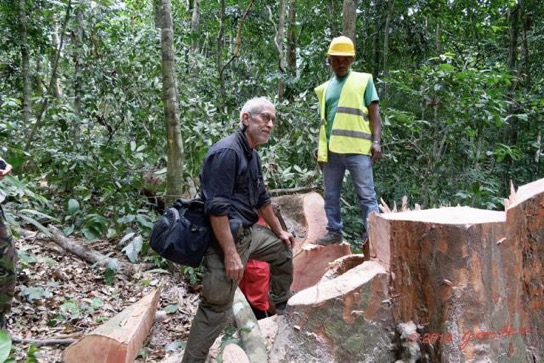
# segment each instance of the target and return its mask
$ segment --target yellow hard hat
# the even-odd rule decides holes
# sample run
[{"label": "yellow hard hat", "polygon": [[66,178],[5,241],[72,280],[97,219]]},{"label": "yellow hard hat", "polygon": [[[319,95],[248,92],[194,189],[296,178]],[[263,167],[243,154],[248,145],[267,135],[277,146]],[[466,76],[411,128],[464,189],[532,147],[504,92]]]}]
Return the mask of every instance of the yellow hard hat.
[{"label": "yellow hard hat", "polygon": [[355,52],[354,45],[352,41],[349,37],[344,36],[340,36],[335,38],[331,41],[327,54],[327,58],[329,56],[350,56],[355,57]]}]

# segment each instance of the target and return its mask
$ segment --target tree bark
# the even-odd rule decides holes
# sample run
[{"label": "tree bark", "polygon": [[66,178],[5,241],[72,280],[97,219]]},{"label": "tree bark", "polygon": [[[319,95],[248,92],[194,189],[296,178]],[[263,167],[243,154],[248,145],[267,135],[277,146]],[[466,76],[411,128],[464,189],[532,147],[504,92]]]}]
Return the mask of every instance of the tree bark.
[{"label": "tree bark", "polygon": [[343,3],[343,35],[348,37],[356,44],[356,19],[358,0],[344,0]]},{"label": "tree bark", "polygon": [[72,126],[74,138],[74,142],[78,143],[81,136],[81,116],[82,112],[81,108],[82,90],[82,80],[81,57],[80,53],[83,45],[83,31],[84,27],[83,12],[83,5],[81,2],[76,9],[76,19],[75,46],[73,51],[74,71],[74,79],[73,83],[74,95],[74,110],[77,117],[77,121]]},{"label": "tree bark", "polygon": [[53,86],[53,82],[55,82],[58,67],[60,60],[61,52],[63,48],[64,42],[64,36],[66,32],[66,28],[70,17],[72,0],[68,0],[66,11],[62,28],[60,42],[52,69],[48,88],[47,93],[44,97],[41,107],[35,122],[30,131],[26,141],[25,147],[25,151],[29,150],[34,138],[37,131],[39,127],[43,116],[47,108],[49,103],[49,99],[48,95],[54,87]]},{"label": "tree bark", "polygon": [[197,53],[199,48],[199,44],[197,38],[197,34],[199,33],[200,21],[200,0],[193,0],[192,5],[191,31],[192,35],[191,44],[191,49],[193,53]]},{"label": "tree bark", "polygon": [[[273,13],[270,6],[266,6],[269,12],[270,21],[276,29],[275,44],[277,52],[278,62],[278,100],[280,103],[283,101],[285,88],[283,78],[285,73],[285,69],[284,50],[283,43],[285,23],[285,12],[286,14],[285,0],[279,0],[278,13],[278,22],[277,27],[274,21]],[[278,130],[278,137],[281,138],[281,125],[279,125]]]},{"label": "tree bark", "polygon": [[[388,0],[387,12],[384,33],[383,56],[383,66],[384,78],[387,78],[389,74],[388,69],[389,41],[390,25],[391,19],[393,15],[394,5],[394,0]],[[385,85],[382,95],[383,99],[387,99],[387,83],[385,83],[386,87]]]},{"label": "tree bark", "polygon": [[21,43],[21,60],[22,66],[23,88],[23,100],[22,115],[24,124],[29,126],[32,115],[32,80],[30,68],[30,59],[28,39],[27,24],[26,17],[27,19],[26,4],[26,0],[19,0],[19,21],[20,27],[19,27]]},{"label": "tree bark", "polygon": [[167,190],[166,203],[169,204],[183,195],[183,182],[184,150],[180,122],[177,85],[176,80],[175,57],[175,53],[173,45],[173,31],[170,0],[161,0],[160,7],[162,22],[161,37],[162,72],[163,80],[163,96],[167,138],[167,169],[166,188]]},{"label": "tree bark", "polygon": [[225,100],[225,89],[223,67],[223,54],[224,46],[225,38],[224,40],[225,26],[225,0],[220,0],[220,17],[219,32],[217,36],[217,68],[219,76],[220,90],[220,101],[221,109],[223,109],[222,106]]},{"label": "tree bark", "polygon": [[[290,0],[288,7],[288,14],[287,37],[286,62],[287,64],[287,74],[290,80],[296,78],[297,64],[297,55],[296,14],[296,0]],[[285,94],[287,99],[290,101],[293,101],[294,95],[289,85],[287,85]]]}]

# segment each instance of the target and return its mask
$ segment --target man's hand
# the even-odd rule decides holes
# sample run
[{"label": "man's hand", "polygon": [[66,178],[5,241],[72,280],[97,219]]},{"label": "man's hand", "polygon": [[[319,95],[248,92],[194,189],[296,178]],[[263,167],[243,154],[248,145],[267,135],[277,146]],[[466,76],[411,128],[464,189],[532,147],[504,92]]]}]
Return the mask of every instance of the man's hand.
[{"label": "man's hand", "polygon": [[244,267],[241,260],[239,255],[235,249],[233,252],[225,255],[224,262],[225,266],[225,270],[227,277],[231,278],[238,283],[240,282],[244,274]]},{"label": "man's hand", "polygon": [[292,249],[294,247],[295,239],[293,235],[293,234],[290,233],[285,231],[281,231],[280,235],[278,235],[278,238],[280,238],[288,248]]},{"label": "man's hand", "polygon": [[244,273],[244,267],[235,245],[235,242],[231,233],[229,221],[227,216],[221,216],[209,215],[210,222],[216,238],[222,249],[225,257],[224,258],[225,272],[228,277],[234,280],[238,283],[242,278]]},{"label": "man's hand", "polygon": [[371,150],[372,157],[371,158],[373,164],[378,161],[381,157],[382,153],[380,144],[376,143],[372,143]]}]

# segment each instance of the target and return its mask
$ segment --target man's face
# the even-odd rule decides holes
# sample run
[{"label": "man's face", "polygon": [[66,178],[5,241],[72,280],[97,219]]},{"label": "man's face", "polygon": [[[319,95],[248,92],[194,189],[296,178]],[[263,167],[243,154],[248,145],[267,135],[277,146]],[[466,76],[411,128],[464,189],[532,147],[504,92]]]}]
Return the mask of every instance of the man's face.
[{"label": "man's face", "polygon": [[330,64],[333,71],[337,77],[341,77],[345,76],[348,72],[353,61],[353,57],[347,56],[332,56],[332,54],[329,58],[330,60]]},{"label": "man's face", "polygon": [[275,109],[273,106],[267,105],[259,112],[244,113],[244,123],[245,123],[247,127],[245,131],[250,147],[254,148],[258,145],[267,143],[269,141],[275,121]]}]

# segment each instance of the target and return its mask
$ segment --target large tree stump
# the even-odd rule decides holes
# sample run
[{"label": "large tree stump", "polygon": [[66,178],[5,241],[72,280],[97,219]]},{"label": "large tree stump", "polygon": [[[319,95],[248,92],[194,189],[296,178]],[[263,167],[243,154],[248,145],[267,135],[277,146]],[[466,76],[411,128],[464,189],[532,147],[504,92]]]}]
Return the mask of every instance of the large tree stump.
[{"label": "large tree stump", "polygon": [[371,255],[383,264],[392,276],[391,291],[397,323],[413,321],[420,326],[420,337],[409,337],[421,344],[422,353],[428,356],[432,362],[520,362],[525,360],[525,338],[527,326],[523,322],[523,314],[521,274],[522,270],[519,242],[507,237],[506,213],[481,210],[465,207],[455,207],[376,215],[370,216],[371,230]]},{"label": "large tree stump", "polygon": [[520,346],[516,349],[524,349],[526,356],[526,362],[544,362],[544,356],[544,178],[534,182],[520,187],[516,193],[512,193],[507,204],[507,236],[506,241],[516,246],[516,253],[510,257],[521,262],[521,270],[515,272],[521,279],[516,286],[510,286],[510,293],[519,293],[519,289],[522,289],[522,297],[521,306],[515,306],[511,308],[520,308],[514,314],[520,322],[513,328],[526,329],[525,339],[526,347]]},{"label": "large tree stump", "polygon": [[160,290],[155,290],[102,325],[67,348],[64,353],[63,358],[63,363],[132,363],[136,357],[153,324],[156,309],[160,294]]},{"label": "large tree stump", "polygon": [[270,363],[281,362],[392,362],[396,359],[390,348],[393,326],[387,286],[389,277],[384,268],[377,262],[366,262],[353,268],[336,278],[321,282],[294,295],[288,302],[287,313],[279,323],[278,331],[270,357]]}]

